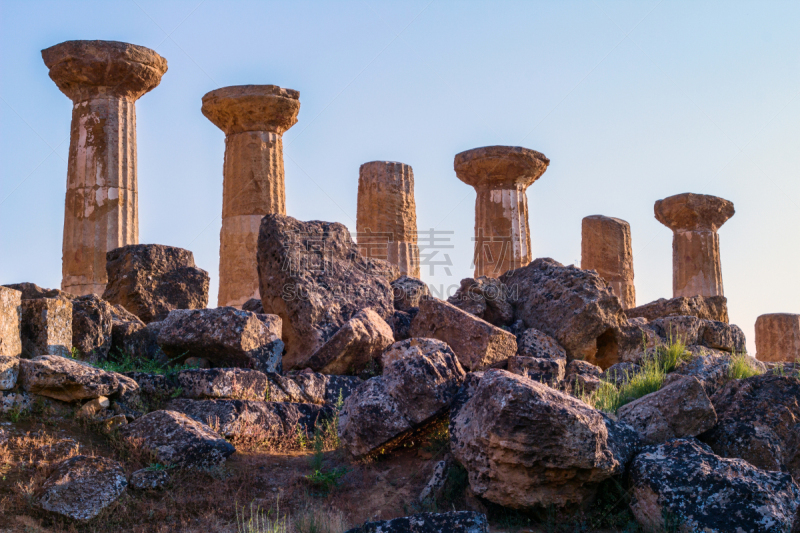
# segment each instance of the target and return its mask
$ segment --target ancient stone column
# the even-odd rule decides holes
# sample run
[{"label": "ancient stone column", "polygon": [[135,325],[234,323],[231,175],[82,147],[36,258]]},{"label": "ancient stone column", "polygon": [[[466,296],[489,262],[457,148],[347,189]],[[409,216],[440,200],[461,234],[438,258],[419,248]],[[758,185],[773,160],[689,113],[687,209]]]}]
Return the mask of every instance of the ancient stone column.
[{"label": "ancient stone column", "polygon": [[414,195],[414,178],[411,166],[395,162],[374,161],[361,165],[359,175],[357,214],[357,234],[360,253],[365,257],[384,259],[397,266],[402,274],[416,278],[420,278],[419,253],[417,242],[416,209]]},{"label": "ancient stone column", "polygon": [[586,216],[582,221],[581,260],[581,268],[587,270],[595,270],[603,279],[609,283],[614,293],[619,299],[623,309],[635,308],[635,295],[631,232],[629,223],[620,219],[598,215]]},{"label": "ancient stone column", "polygon": [[541,153],[523,147],[489,146],[466,151],[456,155],[454,165],[457,177],[476,189],[475,250],[474,260],[475,266],[474,276],[498,277],[506,271],[527,265],[532,260],[526,189],[544,173],[550,161]]},{"label": "ancient stone column", "polygon": [[765,314],[758,317],[755,324],[755,332],[756,356],[760,361],[769,362],[800,362],[800,314],[777,313],[773,314]]},{"label": "ancient stone column", "polygon": [[718,197],[688,193],[683,193],[656,202],[654,208],[656,220],[673,230],[673,297],[712,296],[724,296],[721,269],[718,229],[735,213],[733,203]]},{"label": "ancient stone column", "polygon": [[222,226],[220,237],[220,259],[218,305],[239,307],[251,298],[260,299],[256,256],[260,220],[268,213],[285,214],[285,182],[282,135],[296,123],[300,105],[298,91],[271,85],[248,85],[221,88],[207,93],[202,100],[202,113],[226,134],[223,173],[223,193]]},{"label": "ancient stone column", "polygon": [[73,102],[63,237],[62,290],[77,295],[102,294],[106,284],[106,252],[125,245],[138,243],[138,209],[135,101],[157,86],[167,69],[167,60],[148,48],[114,41],[68,41],[41,51],[52,80]]}]

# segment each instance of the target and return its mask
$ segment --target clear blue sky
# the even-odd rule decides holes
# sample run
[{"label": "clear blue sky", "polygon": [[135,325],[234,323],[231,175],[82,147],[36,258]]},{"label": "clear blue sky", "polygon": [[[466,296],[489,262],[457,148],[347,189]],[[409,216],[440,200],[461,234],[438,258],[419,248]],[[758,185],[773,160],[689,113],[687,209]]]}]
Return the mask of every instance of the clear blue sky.
[{"label": "clear blue sky", "polygon": [[470,275],[475,192],[455,177],[452,158],[460,151],[489,144],[519,145],[539,150],[552,159],[548,171],[528,191],[534,257],[550,256],[566,264],[579,263],[581,217],[599,213],[631,222],[638,303],[671,296],[671,232],[653,218],[653,201],[682,192],[714,194],[735,202],[736,214],[720,231],[723,275],[732,321],[743,327],[753,351],[753,325],[758,314],[800,310],[800,2],[447,2],[289,2],[152,1],[86,2],[0,1],[0,283],[30,281],[52,288],[60,285],[62,229],[71,104],[48,77],[39,50],[70,39],[120,40],[153,48],[169,61],[162,84],[137,102],[141,242],[173,245],[193,250],[198,265],[211,273],[211,306],[216,300],[224,135],[199,112],[203,94],[229,84],[275,84],[300,91],[300,120],[285,136],[287,211],[295,218],[340,221],[355,231],[358,165],[375,159],[403,161],[415,169],[418,228],[453,231],[450,276],[440,267],[422,277],[431,284],[449,286]]}]

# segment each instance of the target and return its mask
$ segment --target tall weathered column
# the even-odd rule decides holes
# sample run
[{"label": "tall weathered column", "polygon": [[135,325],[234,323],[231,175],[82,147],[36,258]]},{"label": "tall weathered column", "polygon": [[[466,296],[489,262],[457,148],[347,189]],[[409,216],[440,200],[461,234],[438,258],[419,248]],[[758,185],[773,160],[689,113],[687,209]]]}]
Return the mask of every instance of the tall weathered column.
[{"label": "tall weathered column", "polygon": [[619,299],[624,310],[635,307],[635,295],[631,232],[629,223],[620,219],[598,215],[586,216],[582,221],[581,268],[587,270],[595,270],[605,280],[609,283],[614,293]]},{"label": "tall weathered column", "polygon": [[62,290],[77,295],[102,294],[106,284],[106,252],[125,245],[138,243],[138,209],[135,101],[157,86],[167,69],[167,60],[148,48],[114,41],[68,41],[41,51],[52,80],[73,102],[63,237]]},{"label": "tall weathered column", "polygon": [[454,165],[457,177],[475,188],[477,193],[475,227],[475,277],[483,276],[498,277],[506,271],[527,265],[532,260],[526,189],[544,173],[550,161],[541,153],[523,147],[489,146],[466,151],[456,155]]},{"label": "tall weathered column", "polygon": [[769,362],[790,362],[795,363],[800,361],[800,314],[779,313],[759,315],[755,324],[755,334],[756,356],[760,361]]},{"label": "tall weathered column", "polygon": [[282,135],[296,123],[300,105],[298,91],[271,85],[247,85],[221,88],[207,93],[202,100],[202,113],[226,134],[223,173],[223,193],[222,226],[220,237],[220,259],[218,305],[240,306],[251,298],[260,298],[256,256],[260,220],[268,213],[285,214],[285,180]]},{"label": "tall weathered column", "polygon": [[373,161],[360,166],[357,207],[357,228],[359,251],[363,256],[384,259],[397,266],[402,274],[417,278],[420,278],[419,252],[417,241],[416,210],[414,195],[414,178],[411,166],[395,162]]},{"label": "tall weathered column", "polygon": [[654,208],[656,220],[673,230],[673,297],[712,296],[724,296],[721,268],[718,229],[735,213],[733,203],[718,197],[688,193],[683,193],[656,202]]}]

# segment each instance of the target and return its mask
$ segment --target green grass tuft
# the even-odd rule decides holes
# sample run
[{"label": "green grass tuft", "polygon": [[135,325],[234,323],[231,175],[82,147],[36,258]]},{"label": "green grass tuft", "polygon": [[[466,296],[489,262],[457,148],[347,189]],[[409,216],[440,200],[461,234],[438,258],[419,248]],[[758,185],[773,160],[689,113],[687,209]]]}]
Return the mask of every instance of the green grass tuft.
[{"label": "green grass tuft", "polygon": [[763,373],[753,362],[752,358],[745,353],[734,353],[729,365],[727,375],[729,379],[743,379],[759,375]]},{"label": "green grass tuft", "polygon": [[113,358],[103,361],[91,363],[92,365],[105,371],[121,373],[128,372],[140,372],[150,374],[169,374],[178,372],[182,370],[197,368],[190,365],[173,365],[174,362],[181,358],[184,354],[166,362],[160,362],[155,360],[140,358],[135,358],[128,353],[121,351],[117,351]]}]

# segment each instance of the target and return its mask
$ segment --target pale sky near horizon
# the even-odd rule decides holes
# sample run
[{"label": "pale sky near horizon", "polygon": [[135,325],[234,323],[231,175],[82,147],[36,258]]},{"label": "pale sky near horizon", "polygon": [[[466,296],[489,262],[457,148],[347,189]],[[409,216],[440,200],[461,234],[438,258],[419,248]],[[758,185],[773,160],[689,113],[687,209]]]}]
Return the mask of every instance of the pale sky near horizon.
[{"label": "pale sky near horizon", "polygon": [[637,304],[672,295],[671,231],[653,218],[653,202],[681,192],[712,194],[733,201],[737,213],[720,230],[723,280],[732,322],[742,326],[754,354],[754,321],[759,314],[800,310],[800,2],[594,2],[451,2],[440,0],[397,2],[258,2],[185,1],[1,2],[0,10],[0,283],[33,282],[45,287],[60,287],[62,234],[71,104],[49,78],[39,51],[62,41],[77,39],[119,40],[152,48],[168,60],[169,68],[160,85],[137,102],[140,241],[192,249],[197,265],[211,273],[211,306],[216,304],[224,135],[199,112],[204,93],[227,85],[274,84],[300,91],[300,121],[283,136],[288,214],[302,220],[340,221],[355,231],[358,167],[369,160],[392,160],[411,164],[415,177],[418,228],[451,231],[450,267],[423,268],[423,279],[437,287],[453,287],[471,274],[475,192],[455,177],[452,157],[463,150],[486,145],[524,146],[545,153],[552,162],[543,177],[528,189],[533,255],[551,257],[565,264],[579,264],[581,218],[598,213],[628,220],[632,228]]}]

